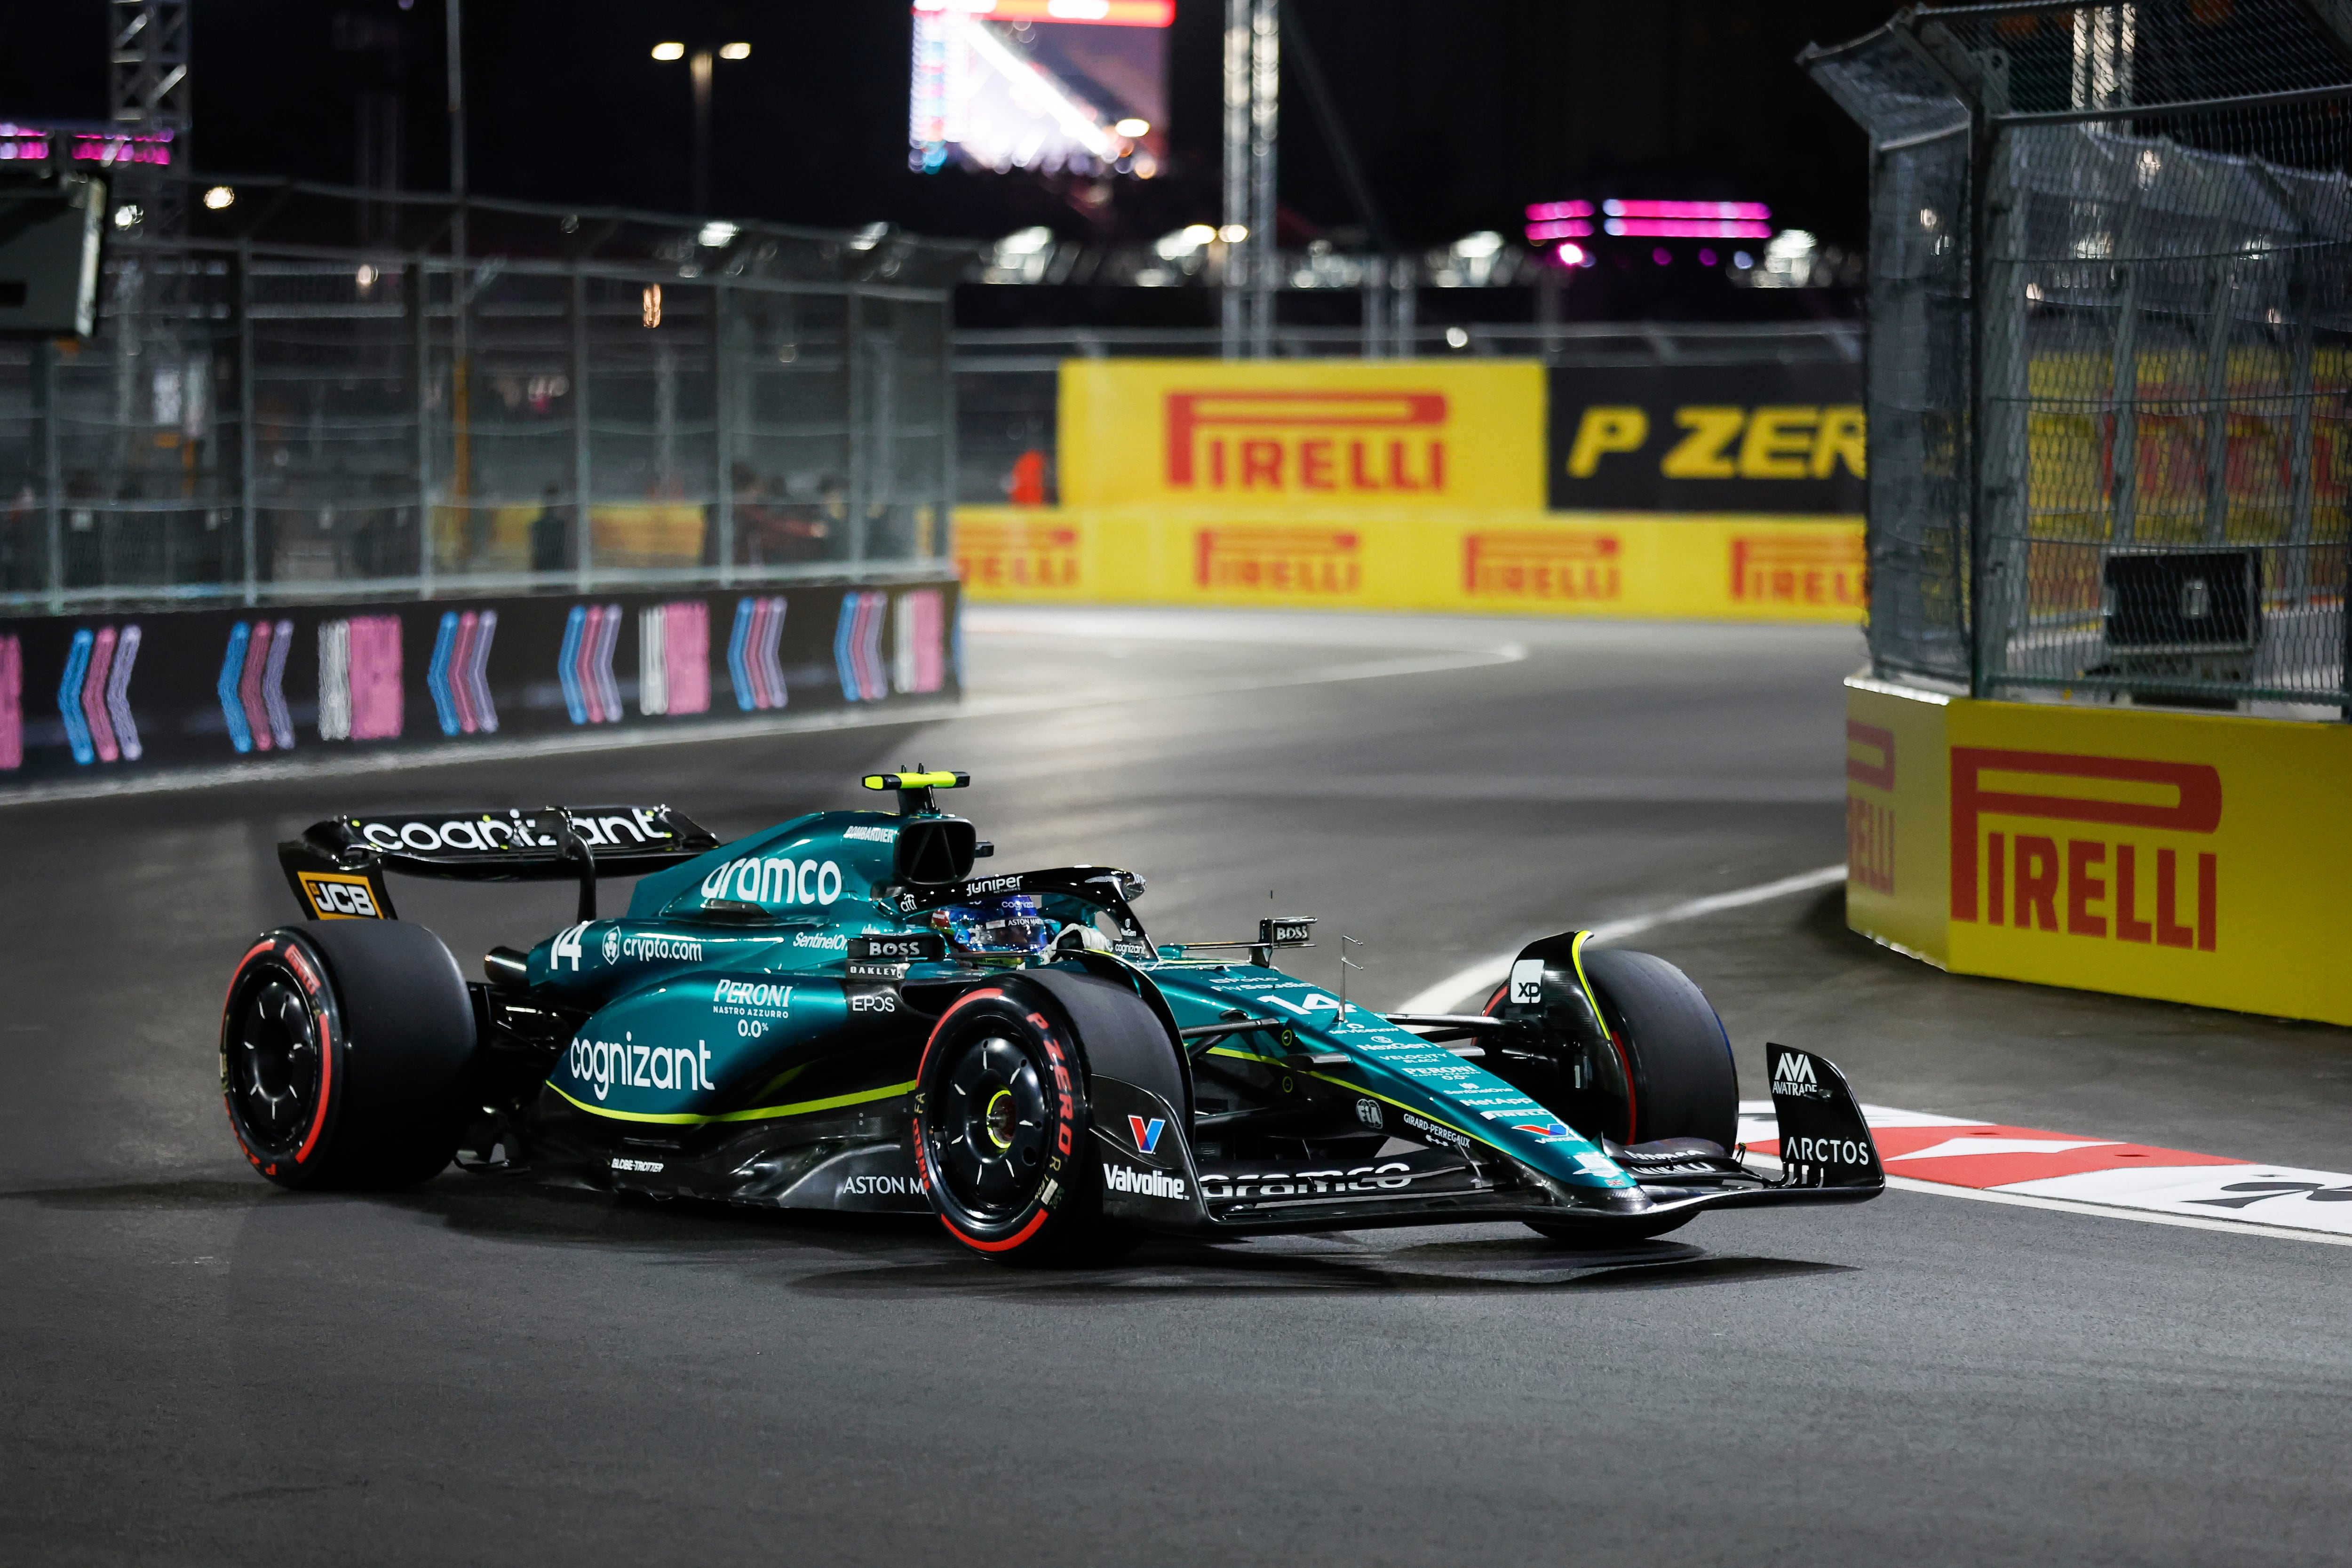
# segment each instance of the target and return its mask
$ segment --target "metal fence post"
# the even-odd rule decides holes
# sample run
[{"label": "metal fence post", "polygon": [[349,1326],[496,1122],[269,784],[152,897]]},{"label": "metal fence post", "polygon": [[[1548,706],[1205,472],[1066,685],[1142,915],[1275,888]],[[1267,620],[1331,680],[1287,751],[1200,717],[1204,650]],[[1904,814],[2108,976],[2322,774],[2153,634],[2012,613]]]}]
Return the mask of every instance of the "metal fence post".
[{"label": "metal fence post", "polygon": [[43,337],[33,343],[34,392],[41,412],[42,452],[47,558],[46,574],[49,612],[63,613],[65,590],[63,508],[56,357],[52,341]]},{"label": "metal fence post", "polygon": [[944,562],[953,560],[953,509],[957,493],[958,467],[958,403],[954,368],[954,340],[945,307],[940,308],[935,318],[940,344],[941,374],[939,377],[939,485],[933,536],[936,558]]},{"label": "metal fence post", "polygon": [[404,272],[403,302],[409,336],[411,390],[415,422],[414,459],[418,524],[418,574],[420,597],[433,597],[436,563],[433,535],[432,480],[432,427],[430,416],[429,283],[423,254],[411,257]]},{"label": "metal fence post", "polygon": [[868,494],[867,449],[869,443],[862,291],[852,286],[845,303],[844,342],[844,388],[847,407],[845,503],[848,510],[849,540],[848,560],[861,564],[866,556],[867,528],[866,513]]},{"label": "metal fence post", "polygon": [[735,523],[732,479],[734,424],[737,415],[728,349],[728,289],[724,279],[714,280],[711,291],[711,347],[712,400],[714,420],[715,519],[717,536],[717,565],[721,586],[731,585],[733,572]]},{"label": "metal fence post", "polygon": [[570,326],[572,374],[573,536],[575,558],[575,588],[583,595],[591,590],[593,583],[593,531],[589,514],[592,477],[586,278],[576,262],[572,269]]},{"label": "metal fence post", "polygon": [[244,605],[250,606],[257,602],[258,563],[254,378],[256,356],[252,321],[251,250],[249,244],[240,243],[236,260],[235,308],[236,323],[239,445],[240,531]]}]

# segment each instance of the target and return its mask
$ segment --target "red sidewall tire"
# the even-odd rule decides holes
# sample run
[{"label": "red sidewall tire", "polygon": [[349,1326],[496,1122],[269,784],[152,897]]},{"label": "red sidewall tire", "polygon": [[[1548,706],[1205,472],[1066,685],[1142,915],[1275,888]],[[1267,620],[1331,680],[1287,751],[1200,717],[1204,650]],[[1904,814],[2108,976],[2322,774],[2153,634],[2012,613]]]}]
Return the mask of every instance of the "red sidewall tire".
[{"label": "red sidewall tire", "polygon": [[[319,1183],[331,1171],[332,1128],[348,1075],[341,1007],[320,955],[297,930],[282,929],[265,935],[246,952],[233,974],[225,997],[219,1047],[220,1081],[226,1117],[241,1151],[257,1171],[277,1184],[296,1189]],[[317,1045],[319,1060],[310,1112],[291,1134],[272,1139],[241,1114],[232,1078],[235,1033],[244,1006],[255,991],[272,981],[288,982],[303,1005]]]},{"label": "red sidewall tire", "polygon": [[[247,1157],[264,1176],[284,1186],[399,1187],[426,1180],[446,1167],[455,1151],[459,1111],[472,1072],[477,1031],[470,994],[446,945],[426,928],[405,921],[355,920],[276,930],[260,938],[240,960],[225,999],[220,1041],[222,1092],[232,1130]],[[256,1052],[240,1048],[256,1021],[256,994],[272,1011],[262,1033],[279,1022],[307,1033],[317,1061],[288,1078],[309,1088],[298,1125],[265,1126],[256,1110],[267,1107],[246,1078]]]},{"label": "red sidewall tire", "polygon": [[[946,1010],[928,1038],[919,1067],[911,1131],[919,1179],[944,1228],[964,1247],[997,1261],[1023,1265],[1071,1261],[1088,1255],[1105,1240],[1100,1183],[1096,1174],[1084,1068],[1076,1033],[1042,987],[1011,979],[966,993]],[[981,1202],[958,1142],[969,1137],[968,1121],[977,1109],[961,1104],[949,1079],[991,1039],[1005,1042],[1030,1066],[1044,1109],[1034,1175],[1019,1172],[1023,1189],[1007,1202]]]}]

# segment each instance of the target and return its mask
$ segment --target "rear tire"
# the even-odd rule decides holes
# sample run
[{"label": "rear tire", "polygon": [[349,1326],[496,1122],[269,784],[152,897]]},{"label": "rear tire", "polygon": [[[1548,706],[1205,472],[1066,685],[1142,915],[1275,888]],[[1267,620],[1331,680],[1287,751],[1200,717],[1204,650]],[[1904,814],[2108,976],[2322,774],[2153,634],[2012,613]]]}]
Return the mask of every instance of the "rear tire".
[{"label": "rear tire", "polygon": [[405,921],[352,920],[280,929],[263,937],[242,958],[227,988],[220,1040],[221,1085],[231,1128],[248,1161],[268,1180],[289,1188],[407,1186],[429,1179],[448,1165],[457,1145],[462,1092],[477,1039],[471,1000],[449,950],[429,930]]},{"label": "rear tire", "polygon": [[1140,1237],[1105,1219],[1098,1163],[1092,1156],[1091,1118],[1077,1035],[1045,987],[1014,977],[966,993],[944,1012],[927,1043],[918,1072],[913,1133],[919,1173],[937,1215],[959,1243],[993,1260],[1022,1267],[1104,1262],[1130,1247]]}]

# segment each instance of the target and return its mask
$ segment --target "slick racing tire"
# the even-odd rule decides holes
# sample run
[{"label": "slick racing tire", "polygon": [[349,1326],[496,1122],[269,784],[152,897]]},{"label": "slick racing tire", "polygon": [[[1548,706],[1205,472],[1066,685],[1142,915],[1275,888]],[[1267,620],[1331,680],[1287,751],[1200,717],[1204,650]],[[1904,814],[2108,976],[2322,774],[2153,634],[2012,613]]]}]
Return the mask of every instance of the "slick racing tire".
[{"label": "slick racing tire", "polygon": [[226,993],[220,1040],[221,1087],[232,1130],[250,1163],[268,1180],[289,1188],[405,1186],[429,1179],[449,1164],[457,1142],[460,1101],[477,1038],[473,1007],[461,974],[446,947],[428,929],[403,921],[350,920],[279,929],[260,938],[240,960]]},{"label": "slick racing tire", "polygon": [[1681,1137],[1703,1138],[1728,1149],[1737,1136],[1738,1087],[1734,1058],[1724,1026],[1699,987],[1671,963],[1644,952],[1588,948],[1583,956],[1584,968],[1627,1070],[1630,1100],[1626,1144]]},{"label": "slick racing tire", "polygon": [[1103,1189],[1093,1149],[1084,1058],[1076,1031],[1045,986],[1018,977],[968,991],[943,1013],[926,1044],[918,1073],[913,1134],[919,1170],[934,1211],[950,1235],[969,1248],[996,1261],[1024,1266],[1082,1264],[1114,1257],[1139,1238],[1103,1217]]}]

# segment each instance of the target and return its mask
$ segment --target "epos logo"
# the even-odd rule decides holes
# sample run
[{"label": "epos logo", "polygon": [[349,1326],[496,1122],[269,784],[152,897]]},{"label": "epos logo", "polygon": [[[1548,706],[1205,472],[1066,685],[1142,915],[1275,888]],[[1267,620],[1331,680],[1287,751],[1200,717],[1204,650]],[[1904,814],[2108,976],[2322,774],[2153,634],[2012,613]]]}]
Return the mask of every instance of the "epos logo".
[{"label": "epos logo", "polygon": [[1171,489],[1255,491],[1289,495],[1444,492],[1446,485],[1447,395],[1435,391],[1175,391],[1165,395],[1166,479]]},{"label": "epos logo", "polygon": [[[2185,902],[2180,851],[2124,838],[2066,837],[2062,849],[2057,833],[1979,832],[1979,818],[1987,816],[2210,836],[2218,829],[2223,804],[2220,771],[2208,764],[1958,746],[1950,752],[1950,918],[2178,948],[2217,950],[2218,854],[2195,851],[2193,903]],[[2099,794],[2048,794],[1984,787],[1989,774],[2107,784]]]}]

